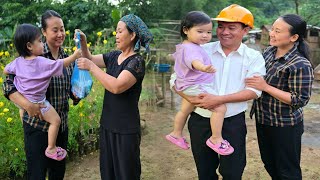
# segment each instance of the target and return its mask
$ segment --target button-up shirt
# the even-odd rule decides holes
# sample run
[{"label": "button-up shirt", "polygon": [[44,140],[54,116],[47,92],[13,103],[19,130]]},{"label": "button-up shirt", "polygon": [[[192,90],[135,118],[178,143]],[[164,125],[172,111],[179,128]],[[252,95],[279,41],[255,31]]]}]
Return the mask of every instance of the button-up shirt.
[{"label": "button-up shirt", "polygon": [[255,112],[256,121],[261,124],[279,127],[290,126],[297,124],[303,120],[303,111],[302,107],[306,105],[310,99],[312,86],[314,76],[311,63],[304,57],[300,54],[297,48],[298,42],[297,42],[292,49],[283,56],[279,58],[274,57],[278,48],[271,46],[267,48],[263,54],[266,64],[267,73],[265,77],[266,82],[270,85],[283,91],[291,93],[291,104],[284,103],[265,92],[263,92],[260,98],[254,101],[253,108],[251,113]]},{"label": "button-up shirt", "polygon": [[[214,83],[215,92],[220,92],[216,95],[226,95],[235,93],[239,92],[243,90],[250,90],[256,93],[257,97],[260,97],[261,91],[245,86],[245,78],[250,77],[254,75],[265,75],[265,62],[260,52],[257,51],[248,47],[244,44],[241,43],[240,47],[226,56],[223,50],[219,41],[215,42],[209,43],[202,46],[208,54],[212,62],[212,64],[217,70],[215,73],[213,84]],[[242,102],[226,103],[227,111],[224,117],[230,117],[238,114],[248,109],[247,101]],[[204,117],[210,117],[210,112],[201,108],[196,108],[194,112],[199,114]]]},{"label": "button-up shirt", "polygon": [[[55,109],[60,117],[61,120],[60,131],[65,131],[67,128],[68,113],[69,109],[69,105],[68,101],[71,93],[71,77],[73,69],[74,63],[69,66],[63,68],[63,76],[58,76],[52,77],[51,81],[46,94],[46,98]],[[26,111],[23,116],[23,121],[24,121],[34,127],[43,131],[48,131],[49,123],[34,117],[29,117]],[[10,94],[17,91],[13,83],[14,75],[8,75],[3,85],[4,95],[8,98]],[[46,42],[44,45],[44,52],[43,56],[49,59],[55,60],[54,59],[48,46]],[[59,50],[58,59],[64,59],[68,56],[61,47]],[[74,99],[73,95],[71,99]]]}]

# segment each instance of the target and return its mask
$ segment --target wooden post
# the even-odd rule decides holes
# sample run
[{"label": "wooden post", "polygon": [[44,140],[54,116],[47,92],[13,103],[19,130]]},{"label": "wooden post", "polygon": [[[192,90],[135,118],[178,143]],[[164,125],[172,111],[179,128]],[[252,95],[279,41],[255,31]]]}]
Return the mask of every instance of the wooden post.
[{"label": "wooden post", "polygon": [[164,101],[163,100],[163,105],[165,105],[166,99],[166,79],[165,81],[166,77],[165,79],[165,73],[161,73],[162,79],[162,93]]}]

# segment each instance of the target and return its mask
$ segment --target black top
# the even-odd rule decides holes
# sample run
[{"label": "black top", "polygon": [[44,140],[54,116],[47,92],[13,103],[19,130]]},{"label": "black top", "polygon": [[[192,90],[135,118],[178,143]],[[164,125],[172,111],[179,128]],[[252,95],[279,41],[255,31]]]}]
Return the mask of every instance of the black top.
[{"label": "black top", "polygon": [[106,129],[116,133],[128,134],[131,133],[140,133],[140,116],[138,107],[138,103],[141,92],[142,87],[142,83],[145,73],[145,62],[142,56],[138,54],[134,54],[126,59],[118,66],[118,58],[122,51],[113,51],[103,55],[103,57],[106,67],[106,73],[116,78],[118,77],[120,73],[124,70],[128,70],[135,77],[137,81],[134,85],[124,92],[120,94],[114,94],[105,89],[104,101],[102,113],[100,122],[102,126]]}]

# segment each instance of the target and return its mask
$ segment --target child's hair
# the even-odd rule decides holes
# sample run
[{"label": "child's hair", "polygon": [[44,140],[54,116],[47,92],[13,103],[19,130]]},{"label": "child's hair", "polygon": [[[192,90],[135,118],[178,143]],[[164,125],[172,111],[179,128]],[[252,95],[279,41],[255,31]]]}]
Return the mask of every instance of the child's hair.
[{"label": "child's hair", "polygon": [[61,18],[60,14],[53,10],[49,10],[45,11],[42,15],[41,19],[41,23],[42,29],[46,30],[47,26],[47,24],[46,20],[52,17],[56,17],[61,19]]},{"label": "child's hair", "polygon": [[192,11],[188,13],[187,14],[181,22],[180,33],[180,34],[183,39],[187,39],[187,35],[184,32],[185,29],[189,29],[197,25],[201,25],[208,24],[212,22],[210,17],[205,13],[200,11]]},{"label": "child's hair", "polygon": [[306,33],[307,24],[299,15],[293,14],[287,14],[280,17],[291,26],[289,30],[290,30],[290,34],[293,35],[298,34],[299,36],[298,40],[297,41],[299,42],[298,49],[301,54],[307,59],[310,60],[309,48],[307,43],[304,40],[304,36]]},{"label": "child's hair", "polygon": [[20,56],[27,57],[25,56],[30,56],[31,54],[30,50],[27,47],[27,43],[31,43],[35,41],[37,38],[41,36],[41,33],[39,28],[33,25],[29,24],[22,24],[18,26],[14,35],[14,44],[19,55]]}]

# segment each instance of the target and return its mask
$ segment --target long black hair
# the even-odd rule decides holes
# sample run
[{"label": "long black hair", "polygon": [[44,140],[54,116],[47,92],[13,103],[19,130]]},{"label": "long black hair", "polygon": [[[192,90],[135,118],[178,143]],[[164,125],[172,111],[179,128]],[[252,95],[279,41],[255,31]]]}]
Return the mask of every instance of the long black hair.
[{"label": "long black hair", "polygon": [[41,33],[39,28],[33,25],[29,24],[22,24],[17,27],[17,28],[14,35],[14,44],[19,55],[24,57],[29,56],[32,54],[30,50],[28,49],[27,44],[29,43],[33,43],[37,38],[41,36]]},{"label": "long black hair", "polygon": [[307,24],[299,15],[293,14],[287,14],[280,17],[291,26],[289,30],[291,35],[293,35],[297,34],[299,37],[297,41],[299,42],[298,49],[301,54],[307,59],[310,60],[309,46],[307,44],[304,39],[305,34],[306,32]]},{"label": "long black hair", "polygon": [[192,11],[188,13],[187,14],[181,22],[180,33],[181,36],[184,40],[187,39],[187,35],[184,32],[185,29],[189,29],[197,25],[201,25],[208,24],[212,22],[210,17],[205,13],[200,11]]}]

